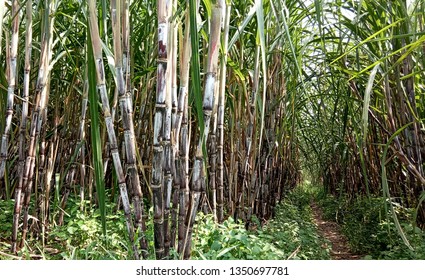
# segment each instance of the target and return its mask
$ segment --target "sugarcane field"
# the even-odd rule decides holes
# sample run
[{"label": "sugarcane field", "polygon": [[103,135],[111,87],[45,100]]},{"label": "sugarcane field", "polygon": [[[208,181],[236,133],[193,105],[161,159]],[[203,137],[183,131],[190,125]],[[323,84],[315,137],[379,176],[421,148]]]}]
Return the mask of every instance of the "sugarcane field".
[{"label": "sugarcane field", "polygon": [[[86,0],[0,0],[0,260],[425,260],[425,0],[364,1],[360,0]],[[288,275],[287,269],[279,268],[279,275]],[[138,274],[146,268],[138,266]]]}]

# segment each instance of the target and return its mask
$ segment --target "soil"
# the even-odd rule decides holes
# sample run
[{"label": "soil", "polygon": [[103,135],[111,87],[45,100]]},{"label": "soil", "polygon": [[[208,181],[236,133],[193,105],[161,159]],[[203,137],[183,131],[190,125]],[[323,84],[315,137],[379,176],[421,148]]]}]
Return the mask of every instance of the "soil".
[{"label": "soil", "polygon": [[331,257],[334,260],[357,260],[362,259],[362,256],[351,252],[349,244],[346,237],[341,233],[340,226],[336,222],[324,220],[323,215],[322,209],[313,202],[311,206],[313,212],[313,216],[314,222],[317,226],[320,234],[326,239],[330,242],[332,247],[330,251]]}]

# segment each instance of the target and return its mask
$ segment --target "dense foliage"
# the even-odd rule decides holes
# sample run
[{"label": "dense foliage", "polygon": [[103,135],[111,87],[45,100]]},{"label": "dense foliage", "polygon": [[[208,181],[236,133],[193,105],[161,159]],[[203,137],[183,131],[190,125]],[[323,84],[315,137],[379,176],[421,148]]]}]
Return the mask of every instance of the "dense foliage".
[{"label": "dense foliage", "polygon": [[326,242],[319,234],[312,220],[312,215],[310,205],[310,197],[302,188],[298,188],[286,196],[284,201],[275,208],[275,217],[269,222],[262,226],[260,221],[256,219],[255,231],[246,230],[243,224],[237,224],[230,220],[226,221],[221,225],[215,225],[211,216],[200,216],[201,223],[198,224],[195,230],[196,234],[195,244],[197,249],[195,253],[195,258],[208,259],[294,259],[300,260],[315,259],[330,259],[329,246],[325,246]]},{"label": "dense foliage", "polygon": [[[311,210],[308,204],[310,200],[302,200],[302,192],[298,191],[290,194],[283,204],[277,207],[275,218],[262,228],[261,223],[257,218],[254,227],[246,231],[244,223],[237,223],[230,218],[222,224],[216,224],[211,214],[206,215],[199,213],[194,231],[194,248],[192,258],[213,260],[220,259],[264,260],[271,259],[329,259],[329,251],[324,249],[326,241],[318,234],[316,226],[312,223]],[[114,214],[107,214],[106,218],[108,230],[106,236],[103,236],[99,210],[94,205],[82,212],[79,201],[70,200],[65,213],[64,225],[55,227],[49,233],[47,246],[42,246],[40,239],[35,237],[30,238],[18,257],[26,259],[85,259],[89,260],[106,259],[119,260],[132,258],[131,245],[128,240],[122,238],[125,234],[125,219],[121,212]],[[0,202],[0,208],[4,214],[0,215],[0,240],[6,240],[11,229],[11,224],[6,217],[12,212],[13,202]],[[153,224],[148,222],[146,237],[153,249]],[[107,203],[107,213],[114,213],[114,204]],[[1,241],[0,246],[0,251],[7,251],[8,243]],[[179,259],[177,252],[171,252],[170,259]],[[0,255],[0,259],[7,259],[14,256]]]},{"label": "dense foliage", "polygon": [[[323,191],[318,191],[316,195],[318,201],[324,211],[324,215],[326,219],[333,220],[339,223],[342,227],[342,231],[348,238],[351,249],[355,252],[365,255],[365,259],[425,259],[425,234],[422,230],[412,223],[412,217],[414,210],[403,207],[400,203],[388,201],[378,197],[368,199],[362,198],[351,200],[347,197],[336,198]],[[399,234],[389,209],[389,203],[393,203],[396,211],[400,219],[400,224],[403,232],[407,237],[414,250],[410,250],[403,241]]]}]

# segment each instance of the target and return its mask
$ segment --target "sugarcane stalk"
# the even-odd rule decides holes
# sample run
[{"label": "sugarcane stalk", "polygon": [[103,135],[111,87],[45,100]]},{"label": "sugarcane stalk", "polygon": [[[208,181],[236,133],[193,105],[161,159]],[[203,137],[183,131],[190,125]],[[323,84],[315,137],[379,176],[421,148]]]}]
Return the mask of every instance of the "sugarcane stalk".
[{"label": "sugarcane stalk", "polygon": [[[25,48],[26,50],[25,54],[24,77],[24,85],[22,97],[23,100],[22,105],[22,110],[20,127],[19,134],[19,181],[18,186],[16,190],[14,190],[18,192],[17,196],[20,196],[22,191],[23,177],[22,175],[24,170],[25,160],[25,153],[26,131],[28,114],[29,98],[29,93],[30,75],[31,65],[32,43],[32,0],[28,0],[26,4],[26,29]],[[42,223],[43,228],[44,230],[44,223]],[[44,234],[43,239],[44,241]]]},{"label": "sugarcane stalk", "polygon": [[[4,14],[5,6],[5,0],[0,0],[0,22],[3,23]],[[3,24],[0,24],[0,51],[2,48],[2,42],[3,28]],[[1,58],[1,54],[0,56]]]},{"label": "sugarcane stalk", "polygon": [[[247,179],[248,165],[253,166],[255,159],[257,149],[252,149],[253,145],[257,145],[257,140],[256,133],[254,134],[257,130],[255,129],[256,109],[256,105],[258,92],[259,80],[260,68],[259,64],[260,58],[260,46],[257,45],[256,47],[254,67],[253,84],[250,97],[249,110],[249,119],[247,135],[247,157],[246,161],[244,165],[244,171],[245,179]],[[249,224],[249,222],[254,210],[253,210],[255,198],[255,194],[256,168],[252,168],[252,171],[250,179],[248,197],[248,213],[247,220]]]},{"label": "sugarcane stalk", "polygon": [[114,126],[109,104],[105,81],[105,73],[103,61],[101,43],[97,21],[97,17],[95,9],[95,0],[89,0],[89,25],[92,39],[93,51],[95,62],[97,87],[101,100],[102,108],[110,145],[110,149],[115,169],[116,174],[125,216],[129,240],[132,245],[135,259],[139,259],[139,254],[134,242],[134,228],[131,216],[131,210],[124,173],[121,162],[118,147],[116,135],[114,130]]},{"label": "sugarcane stalk", "polygon": [[[169,64],[169,97],[167,100],[167,123],[170,123],[166,127],[166,138],[167,148],[165,151],[166,158],[164,167],[165,175],[165,184],[166,190],[164,199],[165,203],[164,214],[164,230],[165,234],[164,239],[164,243],[165,255],[168,256],[172,243],[175,243],[175,231],[177,222],[176,219],[178,197],[177,192],[175,165],[176,143],[175,136],[178,132],[176,131],[177,99],[177,27],[177,19],[171,19],[171,15],[170,18],[169,47],[170,58]],[[170,15],[177,11],[177,0],[171,0]],[[172,210],[171,221],[170,225],[170,213]],[[171,200],[173,200],[172,208],[170,211],[171,205]]]},{"label": "sugarcane stalk", "polygon": [[[19,173],[23,174],[25,162],[25,141],[26,123],[28,111],[29,81],[31,49],[32,33],[32,23],[31,9],[28,17],[28,6],[31,3],[27,3],[27,22],[26,49],[24,77],[23,104],[22,109],[19,142]],[[19,218],[21,210],[21,201],[23,186],[23,176],[20,176],[18,184],[15,190],[15,201],[12,231],[12,245],[11,249],[12,253],[16,253],[17,239]],[[13,1],[12,6],[12,15],[15,15],[13,22],[12,30],[14,30],[14,25],[19,23],[18,10],[19,10],[18,1]],[[5,162],[6,158],[2,158],[0,169],[2,169],[0,177],[4,177],[4,171],[3,162]],[[16,44],[17,44],[18,34],[16,34]],[[1,20],[3,20],[3,13],[1,16]],[[18,26],[16,26],[16,30],[18,33]],[[10,65],[13,58],[10,58]],[[3,9],[4,3],[1,3]],[[16,57],[15,59],[15,68],[16,66]],[[7,143],[5,149],[7,150]],[[16,53],[17,51],[17,45],[16,46]],[[13,101],[13,95],[12,97],[12,103]],[[8,136],[6,136],[6,142]],[[3,148],[3,142],[2,144],[2,150]],[[6,118],[7,120],[8,114]],[[9,95],[9,88],[8,93]]]},{"label": "sugarcane stalk", "polygon": [[171,111],[171,99],[169,82],[166,81],[169,76],[169,70],[167,69],[169,62],[168,46],[170,25],[169,22],[169,15],[170,1],[157,0],[158,22],[158,58],[157,77],[156,98],[154,122],[154,129],[153,150],[151,188],[153,194],[154,214],[154,238],[156,258],[161,259],[166,258],[164,244],[165,240],[164,213],[165,202],[167,189],[165,189],[164,183],[167,182],[167,186],[170,179],[170,173],[163,174],[168,167],[169,157],[171,152],[170,147]]},{"label": "sugarcane stalk", "polygon": [[[181,186],[181,174],[179,166],[179,140],[181,125],[181,118],[178,120],[178,95],[177,80],[178,42],[178,23],[174,21],[172,31],[172,67],[171,72],[172,78],[171,82],[172,106],[172,129],[171,136],[172,154],[171,165],[173,178],[171,200],[172,200],[170,238],[170,248],[175,248],[178,222],[177,220],[179,204],[179,193]],[[177,0],[173,0],[173,11],[177,11]]]},{"label": "sugarcane stalk", "polygon": [[86,179],[86,175],[85,156],[86,152],[85,151],[85,128],[86,116],[88,104],[88,84],[87,69],[85,70],[86,75],[84,82],[81,107],[81,112],[78,135],[80,148],[79,154],[80,166],[80,200],[81,204],[80,209],[82,212],[84,209],[84,205],[83,203],[85,199]]},{"label": "sugarcane stalk", "polygon": [[25,194],[23,202],[23,221],[21,242],[19,247],[22,247],[26,239],[26,235],[28,230],[28,223],[29,207],[34,179],[34,173],[37,147],[43,126],[44,117],[46,116],[46,105],[48,100],[49,86],[48,80],[49,78],[49,65],[51,60],[52,40],[52,29],[54,22],[54,18],[49,18],[49,13],[55,8],[55,1],[46,1],[44,8],[44,25],[41,44],[41,54],[40,65],[35,92],[35,108],[32,114],[31,121],[29,138],[28,153],[25,164],[25,167],[23,175],[23,187],[25,191]]},{"label": "sugarcane stalk", "polygon": [[[136,163],[136,149],[133,119],[133,112],[131,98],[131,92],[126,90],[131,88],[131,82],[125,74],[128,74],[128,56],[129,52],[128,47],[128,32],[121,28],[121,22],[124,29],[126,28],[128,20],[128,3],[118,0],[111,0],[111,14],[113,35],[115,60],[115,67],[118,95],[123,124],[125,147],[126,162],[129,186],[133,193],[133,202],[135,213],[135,218],[139,233],[139,241],[142,252],[144,258],[147,258],[147,244],[145,236],[146,227],[143,217],[143,195],[141,189],[139,176]],[[125,44],[125,53],[122,49]],[[125,10],[121,13],[122,7]]]},{"label": "sugarcane stalk", "polygon": [[[212,206],[212,211],[213,217],[215,222],[217,222],[217,188],[216,184],[217,158],[217,108],[218,102],[215,101],[214,104],[210,122],[212,123],[212,127],[210,135],[209,144],[209,166],[210,168],[208,174],[209,183],[208,184],[211,191],[210,202]],[[214,100],[217,100],[219,91],[219,82],[216,81],[214,91]],[[206,206],[204,212],[209,213]],[[221,75],[218,72],[217,75]]]},{"label": "sugarcane stalk", "polygon": [[17,63],[19,31],[19,14],[20,6],[18,0],[13,0],[11,4],[12,4],[12,9],[11,13],[12,21],[11,34],[10,53],[8,59],[8,71],[9,69],[8,78],[7,100],[6,107],[6,111],[5,126],[2,138],[0,153],[0,180],[5,176],[6,163],[8,155],[8,149],[11,126],[12,126],[12,121],[14,102],[14,96],[17,78]]},{"label": "sugarcane stalk", "polygon": [[223,222],[224,218],[223,211],[224,213],[224,154],[223,150],[224,144],[224,122],[225,102],[225,98],[227,66],[228,41],[230,20],[231,6],[225,0],[225,11],[223,31],[223,47],[222,45],[223,53],[221,58],[219,98],[218,99],[218,118],[217,122],[218,134],[218,138],[219,142],[217,146],[217,151],[218,155],[217,162],[218,175],[217,182],[217,219],[219,223]]},{"label": "sugarcane stalk", "polygon": [[205,190],[204,173],[205,171],[203,150],[204,142],[208,137],[210,126],[210,122],[215,102],[214,97],[218,64],[218,57],[219,53],[222,10],[221,2],[217,1],[212,1],[211,31],[209,37],[209,43],[206,74],[203,101],[204,134],[199,137],[199,141],[197,145],[193,170],[193,174],[191,187],[189,216],[186,223],[187,229],[185,245],[186,243],[184,258],[187,259],[190,257],[191,247],[191,236],[194,222],[201,195]]},{"label": "sugarcane stalk", "polygon": [[188,116],[188,103],[189,67],[191,56],[190,31],[190,25],[189,8],[187,4],[185,23],[185,30],[181,55],[180,81],[176,121],[176,139],[178,139],[178,145],[179,151],[177,154],[177,171],[179,174],[179,182],[180,186],[179,195],[178,229],[178,243],[177,250],[179,255],[183,256],[184,243],[186,231],[185,218],[188,212],[189,188],[189,139]]}]

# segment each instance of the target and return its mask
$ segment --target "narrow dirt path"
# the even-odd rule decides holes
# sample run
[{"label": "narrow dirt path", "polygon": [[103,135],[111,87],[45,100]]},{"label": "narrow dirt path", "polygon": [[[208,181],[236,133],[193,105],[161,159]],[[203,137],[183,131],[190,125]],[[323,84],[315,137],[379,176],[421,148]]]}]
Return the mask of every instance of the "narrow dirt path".
[{"label": "narrow dirt path", "polygon": [[353,254],[350,249],[348,242],[346,238],[340,231],[340,226],[335,222],[323,220],[323,214],[322,209],[313,202],[311,206],[313,214],[314,223],[318,226],[319,231],[322,236],[331,242],[332,246],[330,253],[333,260],[357,260],[363,257],[360,255]]}]

